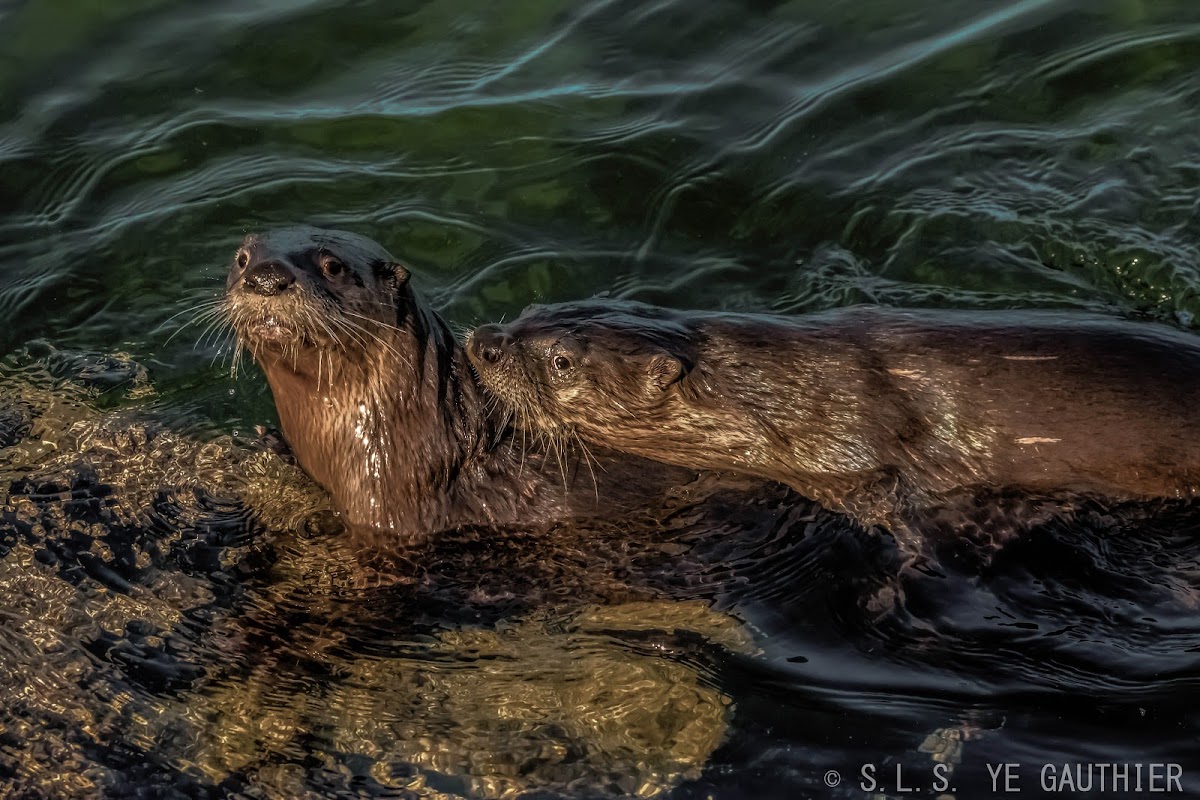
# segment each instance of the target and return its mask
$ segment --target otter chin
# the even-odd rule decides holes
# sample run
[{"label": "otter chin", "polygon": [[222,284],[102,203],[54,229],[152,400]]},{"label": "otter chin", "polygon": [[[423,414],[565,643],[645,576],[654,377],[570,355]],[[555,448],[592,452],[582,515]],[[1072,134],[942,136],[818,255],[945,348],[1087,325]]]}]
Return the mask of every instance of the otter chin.
[{"label": "otter chin", "polygon": [[802,494],[855,517],[861,524],[903,529],[914,514],[960,492],[1013,491],[1063,498],[1085,495],[1116,501],[1195,497],[1200,488],[1200,416],[1195,410],[1200,391],[1200,338],[1162,325],[1060,311],[995,312],[929,311],[858,307],[794,317],[683,311],[606,299],[529,308],[513,323],[478,327],[468,341],[468,354],[484,386],[520,425],[561,438],[575,436],[607,447],[691,468],[733,470],[786,483]]},{"label": "otter chin", "polygon": [[297,337],[298,331],[275,315],[268,315],[260,320],[245,323],[243,334],[248,341],[258,341],[264,344],[284,345]]}]

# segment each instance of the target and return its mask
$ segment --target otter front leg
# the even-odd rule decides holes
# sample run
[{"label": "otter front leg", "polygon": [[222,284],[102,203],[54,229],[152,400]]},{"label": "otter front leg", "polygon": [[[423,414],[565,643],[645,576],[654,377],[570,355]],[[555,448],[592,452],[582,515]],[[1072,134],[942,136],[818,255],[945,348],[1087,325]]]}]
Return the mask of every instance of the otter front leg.
[{"label": "otter front leg", "polygon": [[934,568],[935,560],[927,539],[917,521],[921,519],[924,510],[936,504],[938,500],[914,489],[897,470],[880,470],[843,495],[834,505],[868,530],[877,529],[888,534],[894,539],[901,554],[900,573],[916,571],[922,575],[941,574]]},{"label": "otter front leg", "polygon": [[895,574],[866,600],[866,608],[882,616],[904,607],[906,595],[904,586],[907,581],[943,576],[929,539],[914,521],[920,518],[922,509],[933,503],[934,499],[912,489],[899,472],[888,470],[876,473],[843,496],[836,506],[865,528],[891,536],[897,545],[898,561]]}]

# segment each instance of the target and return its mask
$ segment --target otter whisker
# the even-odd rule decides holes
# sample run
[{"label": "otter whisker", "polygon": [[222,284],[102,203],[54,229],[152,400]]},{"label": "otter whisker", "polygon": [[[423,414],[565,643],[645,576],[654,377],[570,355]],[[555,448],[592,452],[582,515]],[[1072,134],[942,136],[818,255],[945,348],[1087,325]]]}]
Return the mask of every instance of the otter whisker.
[{"label": "otter whisker", "polygon": [[[216,362],[217,358],[223,355],[223,353],[227,354],[227,349],[226,351],[223,347],[218,349],[217,351],[210,360],[209,366],[210,368],[214,366]],[[231,330],[225,333],[226,335],[233,332]]]},{"label": "otter whisker", "polygon": [[395,347],[386,341],[380,336],[366,329],[362,326],[349,320],[343,319],[338,321],[341,326],[348,332],[356,332],[362,335],[358,339],[363,346],[366,347],[366,341],[361,337],[367,337],[367,339],[374,341],[394,355],[398,359],[407,366],[410,366],[407,358]]},{"label": "otter whisker", "polygon": [[591,475],[593,483],[596,502],[599,503],[598,483],[595,472],[592,465],[593,458],[583,439],[578,434],[574,429],[570,429],[570,433],[574,438],[578,446]]},{"label": "otter whisker", "polygon": [[153,332],[156,332],[164,327],[169,322],[187,313],[192,313],[193,317],[187,322],[180,326],[183,327],[207,316],[212,313],[220,313],[222,306],[221,302],[215,302],[202,305],[198,307],[185,310],[174,315],[155,328]]},{"label": "otter whisker", "polygon": [[[394,347],[388,343],[378,334],[369,330],[363,325],[344,319],[343,322],[347,325],[367,336],[389,349],[398,356],[400,356],[399,351]],[[400,329],[358,314],[346,310],[345,314],[384,326],[396,330]]]},{"label": "otter whisker", "polygon": [[192,345],[192,349],[200,349],[202,342],[212,331],[216,327],[220,326],[223,322],[220,318],[208,319],[204,326],[199,332],[196,339]]},{"label": "otter whisker", "polygon": [[[492,428],[491,432],[494,438],[488,441],[487,448],[493,448],[504,434],[511,417],[511,413],[500,407],[497,399],[485,388],[481,393],[482,401],[486,419],[496,420],[496,424]],[[509,441],[509,452],[512,453],[512,442]],[[475,373],[474,365],[469,365],[473,373]]]},{"label": "otter whisker", "polygon": [[619,401],[614,398],[610,398],[610,401],[616,406],[626,413],[627,416],[631,418],[634,417],[633,413],[623,404]]},{"label": "otter whisker", "polygon": [[458,323],[450,323],[449,326],[456,339],[461,342],[464,342],[472,331],[474,327]]},{"label": "otter whisker", "polygon": [[230,336],[236,337],[236,332],[231,323],[225,320],[219,320],[215,325],[211,333],[206,335],[206,338],[211,337],[212,346],[216,346],[219,352],[228,353],[228,340]]},{"label": "otter whisker", "polygon": [[[335,319],[330,321],[352,341],[357,343],[360,348],[364,350],[369,350],[368,340],[353,325],[346,320],[339,319]],[[386,344],[381,343],[385,350],[387,349]]]},{"label": "otter whisker", "polygon": [[[219,297],[200,304],[200,305],[184,309],[172,315],[164,320],[151,330],[151,334],[157,333],[169,323],[179,317],[189,313],[193,313],[198,314],[203,311],[207,311],[222,306],[224,302],[224,298]],[[181,328],[191,323],[186,323]]]},{"label": "otter whisker", "polygon": [[196,319],[192,320],[192,323],[200,323],[200,321],[209,321],[216,320],[231,324],[229,320],[229,315],[224,312],[224,308],[211,308],[199,314]]},{"label": "otter whisker", "polygon": [[[500,423],[496,428],[494,432],[494,438],[490,446],[495,446],[506,433],[511,430],[514,413],[509,409],[504,409],[504,415]],[[489,399],[490,404],[489,413],[494,415],[496,404],[494,397]],[[511,454],[513,444],[510,438],[509,448]]]},{"label": "otter whisker", "polygon": [[402,328],[365,315],[360,314],[350,311],[347,309],[343,309],[342,313],[346,315],[364,320],[398,332],[405,332]]},{"label": "otter whisker", "polygon": [[518,471],[518,480],[523,473],[524,469],[527,451],[527,436],[528,426],[524,425],[524,421],[522,418],[521,425],[521,454],[520,463]]},{"label": "otter whisker", "polygon": [[337,335],[330,323],[323,319],[318,318],[318,321],[322,328],[333,341],[338,348],[345,351],[345,345]]},{"label": "otter whisker", "polygon": [[355,328],[364,336],[370,340],[374,341],[393,355],[403,363],[407,364],[408,362],[404,355],[394,346],[386,341],[379,335],[366,330],[360,327]]},{"label": "otter whisker", "polygon": [[231,366],[231,378],[235,380],[237,379],[240,362],[244,349],[244,344],[241,337],[236,337]]},{"label": "otter whisker", "polygon": [[[164,343],[164,346],[169,343],[183,330],[192,325],[197,324],[221,313],[221,309],[219,303],[214,306],[209,306],[196,309],[188,309],[194,312],[194,317],[178,327],[175,331],[173,331]],[[159,326],[154,330],[156,331],[161,328],[166,322]],[[180,315],[176,314],[169,319],[174,319]]]},{"label": "otter whisker", "polygon": [[220,331],[224,326],[228,324],[225,320],[219,318],[210,321],[201,332],[193,346],[193,349],[198,350],[204,346],[204,341],[214,334]]},{"label": "otter whisker", "polygon": [[367,342],[347,320],[332,317],[328,321],[330,325],[346,334],[348,338],[356,342],[361,346],[366,347]]},{"label": "otter whisker", "polygon": [[564,489],[567,487],[567,481],[566,470],[564,462],[564,452],[561,440],[556,437],[551,436],[550,440],[552,445],[552,448],[555,453]]}]

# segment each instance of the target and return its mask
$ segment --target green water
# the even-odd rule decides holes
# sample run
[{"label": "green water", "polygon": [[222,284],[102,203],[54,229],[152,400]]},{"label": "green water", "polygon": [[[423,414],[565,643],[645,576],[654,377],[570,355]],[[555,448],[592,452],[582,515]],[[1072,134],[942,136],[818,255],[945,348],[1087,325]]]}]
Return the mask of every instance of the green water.
[{"label": "green water", "polygon": [[[221,482],[244,468],[188,449],[273,420],[271,398],[257,369],[230,376],[227,343],[187,326],[188,310],[216,294],[243,233],[297,222],[350,229],[377,239],[408,264],[448,318],[462,325],[510,318],[528,303],[575,299],[602,292],[683,307],[794,312],[857,303],[977,308],[1059,306],[1150,316],[1190,329],[1200,308],[1200,4],[1190,0],[789,0],[618,2],[213,2],[31,0],[0,5],[0,330],[8,382],[55,383],[20,353],[35,338],[59,348],[124,354],[147,368],[149,390],[85,395],[54,415],[62,430],[97,413],[164,422],[180,437],[181,468]],[[84,784],[24,781],[34,798],[58,784],[64,796],[129,795],[140,785],[152,796],[332,796],[358,792],[488,796],[538,791],[573,797],[672,792],[680,797],[863,796],[850,776],[864,760],[930,760],[922,741],[932,730],[988,729],[964,766],[986,790],[985,761],[1181,759],[1195,750],[1200,634],[1173,599],[1160,606],[1022,566],[1012,584],[950,604],[931,636],[850,623],[809,597],[831,573],[799,571],[818,586],[788,585],[767,563],[793,546],[728,553],[729,571],[723,600],[650,591],[630,611],[597,588],[593,609],[549,622],[526,609],[476,624],[418,596],[356,622],[375,637],[402,612],[409,625],[388,647],[424,649],[421,664],[469,651],[515,665],[474,696],[468,675],[365,660],[362,637],[331,646],[317,633],[356,613],[354,600],[323,601],[291,616],[272,604],[318,571],[284,546],[300,566],[225,584],[194,564],[164,581],[192,586],[139,613],[104,600],[120,647],[159,652],[123,628],[130,619],[153,619],[154,635],[186,644],[168,659],[184,677],[149,683],[125,661],[98,656],[89,587],[12,551],[1,585],[22,625],[58,607],[69,660],[26,626],[14,629],[3,655],[11,681],[46,661],[94,677],[32,695],[68,697],[56,711],[11,711],[0,728],[0,763],[38,763],[37,776],[85,775]],[[1158,581],[1136,552],[1066,532],[1066,541],[1029,554],[1055,564],[1089,561]],[[555,711],[582,649],[599,677],[576,701],[609,710],[579,720]],[[555,721],[536,735],[474,716],[497,697]],[[616,643],[604,632],[646,625],[693,631],[683,644]],[[6,462],[6,481],[42,464],[92,440],[64,437],[65,445]],[[73,761],[19,743],[61,724]],[[611,731],[619,710],[662,703],[676,711]],[[1194,553],[1185,525],[1154,539],[1155,553]],[[1005,615],[1041,631],[1019,640],[977,621]],[[454,608],[474,603],[452,547],[444,568],[463,583]],[[648,693],[598,700],[608,688],[638,684],[641,669]],[[571,578],[593,588],[611,576],[604,567]],[[114,467],[98,481],[145,488]],[[848,780],[829,790],[821,775],[836,766]],[[294,626],[310,645],[269,638]],[[387,703],[392,693],[414,698],[403,714]],[[209,597],[252,595],[243,607]],[[396,723],[363,733],[367,717]],[[114,706],[143,722],[115,722]],[[1197,585],[1168,579],[1170,593]]]}]

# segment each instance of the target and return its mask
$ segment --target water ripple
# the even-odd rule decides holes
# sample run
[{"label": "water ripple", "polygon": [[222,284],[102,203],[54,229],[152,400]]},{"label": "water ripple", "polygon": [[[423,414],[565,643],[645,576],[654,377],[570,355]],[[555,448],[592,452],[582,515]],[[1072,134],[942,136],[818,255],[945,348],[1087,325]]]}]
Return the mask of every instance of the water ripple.
[{"label": "water ripple", "polygon": [[[561,530],[548,539],[460,531],[429,547],[396,586],[364,589],[326,501],[294,468],[230,435],[271,419],[271,401],[258,375],[232,380],[218,364],[222,344],[190,341],[164,320],[219,291],[228,257],[243,231],[295,221],[337,225],[375,236],[415,268],[423,289],[458,322],[511,317],[526,304],[605,292],[675,305],[791,313],[859,302],[977,308],[1067,306],[1193,323],[1200,308],[1198,9],[1186,3],[901,3],[660,2],[335,4],[312,0],[254,6],[224,0],[195,7],[151,2],[83,7],[69,26],[35,2],[0,10],[9,34],[0,65],[0,304],[9,356],[0,367],[0,685],[5,687],[0,782],[83,795],[169,784],[188,794],[443,796],[764,796],[824,794],[823,772],[862,763],[953,764],[960,797],[987,794],[986,762],[1150,758],[1194,763],[1191,710],[1200,696],[1196,509],[1099,510],[1047,525],[996,553],[943,544],[944,576],[895,585],[895,547],[782,491],[718,502],[702,513],[596,530]],[[112,385],[80,379],[70,364],[101,364]]]}]

